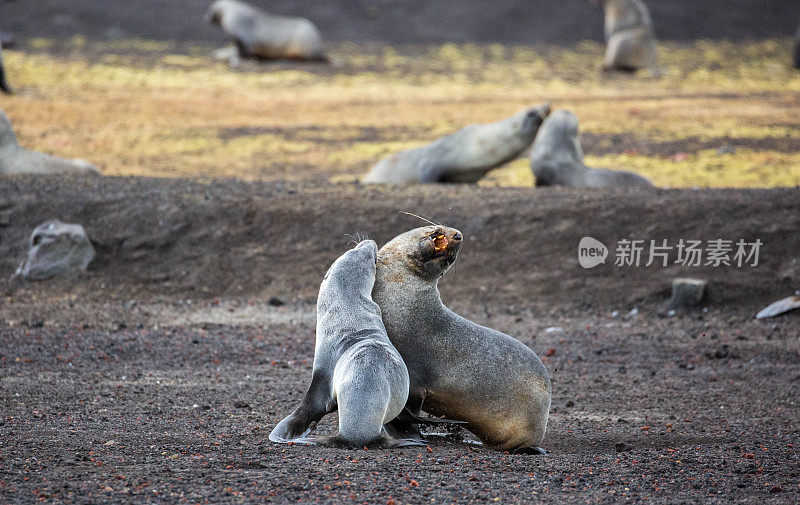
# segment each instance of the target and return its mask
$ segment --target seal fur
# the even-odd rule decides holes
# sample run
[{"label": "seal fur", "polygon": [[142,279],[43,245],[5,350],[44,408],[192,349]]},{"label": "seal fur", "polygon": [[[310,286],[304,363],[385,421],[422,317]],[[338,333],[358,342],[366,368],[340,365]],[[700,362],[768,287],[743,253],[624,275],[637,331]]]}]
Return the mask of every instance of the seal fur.
[{"label": "seal fur", "polygon": [[579,139],[578,118],[571,112],[564,110],[558,110],[545,120],[531,150],[530,162],[537,186],[562,186],[598,188],[603,187],[652,187],[652,183],[640,175],[629,172],[604,169],[589,169],[584,163],[584,158]]},{"label": "seal fur", "polygon": [[363,183],[378,183],[398,185],[420,183],[475,183],[491,170],[518,157],[533,141],[541,124],[550,112],[550,106],[546,104],[524,110],[513,116],[494,123],[470,125],[424,146],[399,152],[379,161],[363,179]]},{"label": "seal fur", "polygon": [[[442,303],[438,289],[438,281],[455,261],[463,236],[457,229],[434,225],[415,229],[397,236],[380,249],[373,297],[380,307],[389,337],[402,356],[409,370],[410,382],[408,410],[415,414],[423,410],[432,414],[466,422],[466,428],[476,434],[486,446],[498,450],[543,453],[539,447],[544,437],[551,400],[550,378],[542,362],[532,350],[517,340],[501,332],[481,326],[454,313]],[[418,436],[418,431],[397,418],[390,425],[390,433],[405,437]]]}]

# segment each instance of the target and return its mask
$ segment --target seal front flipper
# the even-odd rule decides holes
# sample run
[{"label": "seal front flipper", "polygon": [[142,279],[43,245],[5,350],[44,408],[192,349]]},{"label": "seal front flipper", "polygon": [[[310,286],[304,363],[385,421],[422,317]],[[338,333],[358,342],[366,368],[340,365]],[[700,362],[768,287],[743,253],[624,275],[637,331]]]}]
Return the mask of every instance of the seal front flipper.
[{"label": "seal front flipper", "polygon": [[316,426],[320,419],[327,414],[336,410],[336,403],[330,396],[330,381],[326,376],[316,375],[312,378],[312,382],[301,403],[292,413],[281,421],[272,431],[269,436],[270,441],[278,443],[286,443],[295,442],[307,436]]},{"label": "seal front flipper", "polygon": [[437,164],[429,168],[423,169],[420,174],[419,182],[423,184],[428,184],[446,182],[445,175],[448,171],[449,167],[439,164]]}]

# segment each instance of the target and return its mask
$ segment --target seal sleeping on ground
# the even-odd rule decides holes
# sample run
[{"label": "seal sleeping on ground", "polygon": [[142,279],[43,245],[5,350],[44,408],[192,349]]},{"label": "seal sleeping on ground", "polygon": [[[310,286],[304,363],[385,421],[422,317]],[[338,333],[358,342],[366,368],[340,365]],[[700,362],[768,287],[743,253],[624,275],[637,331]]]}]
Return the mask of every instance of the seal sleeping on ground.
[{"label": "seal sleeping on ground", "polygon": [[494,123],[470,125],[422,147],[398,152],[378,162],[363,179],[363,183],[403,184],[426,183],[475,183],[491,170],[519,156],[533,141],[541,124],[550,112],[550,105],[544,104],[535,108],[524,110],[511,117]]},{"label": "seal sleeping on ground", "polygon": [[6,79],[2,56],[2,46],[0,43],[0,91],[7,94],[12,94],[13,92],[8,84]]},{"label": "seal sleeping on ground", "polygon": [[552,186],[589,187],[593,188],[604,187],[652,187],[652,183],[640,175],[629,172],[604,169],[593,169],[585,166],[579,138],[577,115],[565,110],[557,110],[543,124],[531,150],[530,162],[537,186]]},{"label": "seal sleeping on ground", "polygon": [[605,14],[604,29],[607,46],[603,68],[607,71],[616,70],[632,72],[641,69],[648,69],[655,70],[656,60],[656,44],[652,21],[646,5],[640,0],[590,0],[595,4],[599,4],[603,6]]},{"label": "seal sleeping on ground", "polygon": [[4,112],[0,110],[0,174],[37,174],[41,175],[60,174],[100,174],[99,168],[83,160],[78,159],[68,160],[56,157],[48,154],[30,151],[18,145],[11,122]]},{"label": "seal sleeping on ground", "polygon": [[[408,395],[409,381],[407,368],[400,355],[390,342],[382,322],[380,309],[370,296],[375,280],[377,247],[374,241],[365,240],[337,259],[329,269],[321,285],[317,305],[317,329],[315,353],[311,383],[299,407],[275,427],[269,436],[270,441],[283,443],[292,442],[326,445],[348,445],[358,447],[375,444],[393,447],[408,445],[420,445],[418,441],[388,439],[382,426],[396,418],[404,408]],[[337,436],[324,438],[306,438],[323,416],[339,407],[339,432]]]},{"label": "seal sleeping on ground", "polygon": [[[551,383],[543,363],[531,349],[508,335],[472,322],[454,313],[442,303],[437,286],[439,280],[455,261],[463,235],[456,229],[436,225],[415,229],[397,236],[380,249],[373,298],[380,307],[389,337],[402,356],[409,370],[410,384],[408,410],[415,415],[423,410],[432,414],[466,422],[466,428],[476,434],[487,447],[503,451],[544,453],[539,447],[544,437],[551,400]],[[398,437],[418,437],[420,432],[401,418],[389,424],[388,431]]]},{"label": "seal sleeping on ground", "polygon": [[234,39],[240,58],[269,59],[327,60],[322,48],[322,37],[316,26],[309,20],[296,17],[289,17],[270,14],[248,4],[234,0],[216,0],[209,9],[206,17],[210,23],[218,26],[228,35]]}]

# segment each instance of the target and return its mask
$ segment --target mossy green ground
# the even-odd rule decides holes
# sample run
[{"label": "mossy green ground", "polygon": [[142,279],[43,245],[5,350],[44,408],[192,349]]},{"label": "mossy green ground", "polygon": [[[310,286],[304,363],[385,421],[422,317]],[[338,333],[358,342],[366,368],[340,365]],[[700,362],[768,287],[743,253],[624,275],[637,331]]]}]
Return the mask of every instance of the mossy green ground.
[{"label": "mossy green ground", "polygon": [[[393,47],[338,45],[330,48],[337,65],[291,64],[248,64],[236,71],[211,58],[211,49],[140,40],[99,43],[77,37],[61,43],[40,39],[28,40],[15,50],[3,51],[9,79],[21,94],[2,98],[1,107],[10,115],[22,145],[68,157],[81,157],[101,165],[107,175],[238,177],[248,179],[355,180],[386,154],[422,144],[469,123],[491,122],[543,101],[573,111],[580,116],[588,165],[632,170],[652,179],[657,185],[675,187],[757,187],[800,185],[800,72],[789,69],[789,39],[744,43],[700,41],[690,44],[661,44],[659,75],[605,76],[600,72],[603,46],[589,41],[570,48],[457,45]],[[520,159],[492,172],[482,184],[528,186],[534,183],[526,160]]]}]

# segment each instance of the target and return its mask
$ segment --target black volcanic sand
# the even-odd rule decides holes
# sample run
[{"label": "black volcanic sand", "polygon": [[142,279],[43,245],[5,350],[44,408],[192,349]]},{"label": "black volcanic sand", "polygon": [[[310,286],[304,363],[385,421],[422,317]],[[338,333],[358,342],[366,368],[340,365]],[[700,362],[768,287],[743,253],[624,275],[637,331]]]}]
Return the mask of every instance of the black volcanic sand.
[{"label": "black volcanic sand", "polygon": [[[800,312],[765,321],[752,319],[757,310],[799,286],[795,260],[800,250],[799,190],[660,190],[638,193],[449,186],[388,189],[343,185],[313,187],[297,184],[109,178],[48,180],[1,178],[0,195],[0,503],[131,503],[310,502],[335,503],[580,503],[652,501],[658,503],[797,503],[800,499],[800,409]],[[310,378],[314,341],[314,302],[318,285],[330,262],[348,246],[347,233],[363,232],[381,242],[422,223],[398,212],[414,212],[462,229],[466,238],[456,265],[441,282],[444,303],[475,321],[510,333],[540,354],[553,377],[553,405],[544,457],[496,453],[452,437],[430,437],[428,447],[394,450],[341,450],[270,444],[268,431],[297,404]],[[588,234],[610,245],[621,238],[658,239],[701,238],[760,239],[765,243],[757,268],[614,267],[613,261],[589,271],[577,264],[577,241]],[[76,278],[30,283],[10,278],[24,251],[26,237],[36,224],[53,217],[84,224],[99,254],[87,273]],[[703,310],[668,312],[669,278],[685,275],[709,279],[711,289]],[[330,415],[319,431],[335,430],[336,415]]]}]

